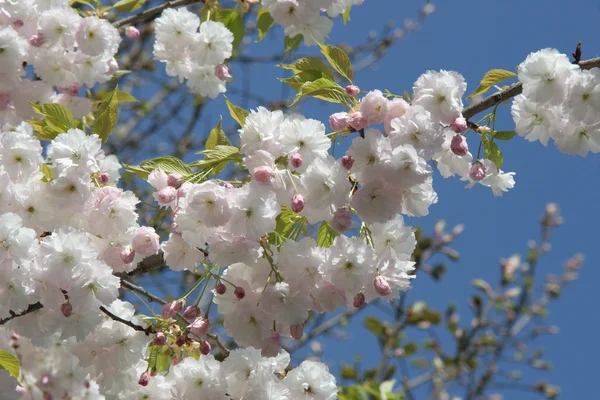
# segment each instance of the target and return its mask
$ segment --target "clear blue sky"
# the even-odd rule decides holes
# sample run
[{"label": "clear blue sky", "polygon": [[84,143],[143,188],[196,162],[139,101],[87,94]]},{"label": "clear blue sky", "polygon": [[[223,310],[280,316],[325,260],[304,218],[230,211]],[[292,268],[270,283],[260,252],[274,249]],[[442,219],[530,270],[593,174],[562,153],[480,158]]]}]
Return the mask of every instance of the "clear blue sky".
[{"label": "clear blue sky", "polygon": [[[462,222],[467,228],[455,246],[463,256],[459,263],[452,264],[442,284],[433,284],[426,275],[416,279],[409,297],[410,303],[421,298],[433,306],[442,307],[450,301],[456,301],[465,312],[462,323],[470,319],[467,309],[468,294],[473,293],[470,281],[478,276],[496,283],[500,258],[525,252],[527,240],[538,239],[539,226],[537,220],[547,202],[557,202],[566,222],[554,235],[553,250],[541,263],[539,274],[560,273],[563,264],[573,253],[580,252],[586,256],[580,279],[566,289],[559,302],[552,304],[547,323],[560,325],[560,335],[543,339],[537,343],[546,348],[546,358],[554,363],[554,369],[544,374],[551,382],[561,385],[563,399],[588,398],[597,391],[595,360],[600,357],[600,349],[595,343],[600,325],[600,316],[596,309],[595,285],[600,280],[597,227],[600,220],[596,207],[600,199],[600,156],[590,154],[586,159],[559,153],[552,144],[547,147],[517,137],[508,143],[500,143],[505,159],[503,170],[516,172],[516,187],[502,197],[495,198],[489,189],[479,186],[467,191],[458,179],[443,180],[438,174],[433,184],[439,195],[439,202],[431,208],[431,214],[412,223],[422,225],[428,233],[438,219],[445,219],[450,227]],[[355,80],[362,89],[388,89],[394,93],[403,93],[427,69],[456,70],[464,75],[472,92],[485,72],[494,68],[514,69],[529,53],[548,46],[570,55],[579,40],[583,41],[583,59],[597,57],[600,52],[597,25],[600,18],[600,3],[589,0],[509,0],[501,1],[457,0],[436,2],[436,10],[419,29],[394,46],[376,68],[359,72]],[[424,1],[365,0],[365,4],[354,9],[351,20],[346,27],[337,19],[329,42],[355,44],[364,42],[370,30],[378,32],[383,24],[393,20],[400,27],[405,18],[414,18]],[[324,360],[338,364],[351,363],[356,349],[361,349],[366,366],[378,362],[377,343],[361,328],[364,315],[351,325],[349,341],[340,342],[326,339]],[[266,65],[252,70],[253,78],[249,88],[270,99],[279,99],[282,87],[274,78],[285,75],[285,71]],[[197,135],[205,135],[217,123],[219,113],[228,116],[221,97],[209,106],[208,120],[197,125]],[[336,111],[335,106],[310,100],[301,109],[306,116],[326,121],[329,114]],[[281,36],[251,45],[254,54],[273,54],[281,50]],[[498,129],[514,130],[508,106],[499,109]],[[537,395],[512,392],[505,394],[505,399],[530,399]]]}]

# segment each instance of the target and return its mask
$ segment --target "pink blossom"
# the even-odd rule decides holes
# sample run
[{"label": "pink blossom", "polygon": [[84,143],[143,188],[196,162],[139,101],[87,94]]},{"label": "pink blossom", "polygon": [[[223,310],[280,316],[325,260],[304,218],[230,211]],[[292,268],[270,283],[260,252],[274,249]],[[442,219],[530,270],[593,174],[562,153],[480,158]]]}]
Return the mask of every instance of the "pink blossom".
[{"label": "pink blossom", "polygon": [[452,123],[452,127],[455,133],[460,133],[466,130],[468,126],[465,118],[461,116],[456,117]]},{"label": "pink blossom", "polygon": [[303,161],[302,157],[299,153],[295,153],[291,156],[290,161],[290,163],[293,168],[300,168],[302,165]]},{"label": "pink blossom", "polygon": [[350,127],[357,131],[363,129],[368,126],[369,122],[368,118],[360,112],[353,112],[350,116],[348,123]]},{"label": "pink blossom", "polygon": [[199,317],[186,328],[190,329],[191,333],[200,338],[204,337],[207,334],[210,327],[210,324],[208,320],[202,317]]},{"label": "pink blossom", "polygon": [[271,181],[273,177],[274,173],[273,169],[267,166],[262,166],[254,169],[253,174],[253,179],[262,184],[269,184],[273,183]]},{"label": "pink blossom", "polygon": [[358,86],[354,85],[347,85],[345,89],[347,94],[352,97],[354,97],[358,96],[359,93],[360,95],[360,89]]},{"label": "pink blossom", "polygon": [[462,135],[455,135],[452,139],[451,141],[450,148],[453,153],[459,156],[463,156],[467,154],[468,152],[468,144],[465,137]]},{"label": "pink blossom", "polygon": [[332,228],[341,233],[347,231],[351,227],[352,223],[352,215],[350,211],[344,208],[340,208],[335,212],[331,221]]},{"label": "pink blossom", "polygon": [[341,162],[344,168],[348,170],[350,170],[352,167],[354,163],[354,159],[350,156],[348,155],[346,155],[341,158]]},{"label": "pink blossom", "polygon": [[293,212],[298,213],[302,212],[304,208],[305,204],[304,199],[301,194],[297,194],[293,196],[291,203],[291,208]]},{"label": "pink blossom", "polygon": [[375,278],[374,285],[375,289],[377,293],[381,296],[387,296],[391,294],[392,292],[391,288],[387,280],[382,276],[378,276]]},{"label": "pink blossom", "polygon": [[132,39],[138,39],[140,36],[140,31],[136,28],[132,26],[128,26],[130,27],[127,27],[125,32],[127,37],[128,37]]},{"label": "pink blossom", "polygon": [[330,127],[331,125],[332,130],[336,131],[340,131],[345,129],[349,127],[350,116],[345,112],[338,112],[340,113],[335,113],[330,116],[329,119]]},{"label": "pink blossom", "polygon": [[486,174],[486,169],[482,162],[476,161],[478,162],[473,163],[469,171],[469,177],[474,181],[480,181],[485,178]]}]

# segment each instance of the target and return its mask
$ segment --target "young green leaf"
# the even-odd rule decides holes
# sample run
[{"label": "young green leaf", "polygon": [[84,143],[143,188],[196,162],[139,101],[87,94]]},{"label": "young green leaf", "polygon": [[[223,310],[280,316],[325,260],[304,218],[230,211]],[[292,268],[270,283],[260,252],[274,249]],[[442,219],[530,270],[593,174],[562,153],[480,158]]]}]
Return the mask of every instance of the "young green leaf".
[{"label": "young green leaf", "polygon": [[131,12],[135,11],[140,8],[145,4],[147,0],[120,0],[112,7],[119,11],[124,12]]},{"label": "young green leaf", "polygon": [[233,45],[233,49],[236,49],[243,39],[245,32],[245,27],[243,19],[240,14],[240,13],[233,9],[217,8],[219,9],[214,10],[214,16],[213,20],[220,22],[224,24],[226,28],[232,32],[234,36]]},{"label": "young green leaf", "polygon": [[517,76],[515,73],[507,70],[499,69],[494,69],[489,71],[488,71],[482,79],[479,86],[475,91],[475,92],[468,96],[469,99],[479,95],[485,93],[493,86],[499,82],[509,78]]},{"label": "young green leaf", "polygon": [[101,102],[95,114],[96,116],[92,131],[93,134],[97,134],[102,140],[102,144],[106,142],[116,126],[119,114],[118,107],[118,84],[111,95]]},{"label": "young green leaf", "polygon": [[284,54],[290,53],[298,47],[301,43],[303,39],[303,35],[299,34],[292,38],[285,36],[284,43]]},{"label": "young green leaf", "polygon": [[329,221],[322,221],[317,234],[317,246],[322,247],[327,247],[325,248],[331,247],[336,237],[340,235],[339,233],[332,228]]},{"label": "young green leaf", "polygon": [[491,131],[493,132],[488,133],[496,139],[501,140],[509,140],[513,138],[516,134],[516,131]]},{"label": "young green leaf", "polygon": [[348,98],[345,90],[335,82],[325,78],[322,78],[315,81],[308,82],[301,87],[293,102],[289,105],[292,106],[298,102],[303,97],[308,96],[317,98],[322,100],[339,104],[346,105],[348,101]]},{"label": "young green leaf", "polygon": [[291,70],[296,74],[304,72],[319,72],[327,76],[332,80],[334,80],[334,73],[331,68],[318,58],[314,57],[306,57],[298,60],[292,64],[280,64],[276,66],[286,69]]},{"label": "young green leaf", "polygon": [[323,78],[324,79],[331,80],[330,77],[322,72],[315,70],[301,72],[291,77],[287,78],[279,78],[280,81],[288,85],[295,90],[300,91],[303,85],[309,82],[315,81]]},{"label": "young green leaf", "polygon": [[350,14],[351,8],[349,5],[342,14],[343,22],[344,26],[346,25],[349,20],[350,22]]},{"label": "young green leaf", "polygon": [[338,47],[331,45],[325,45],[318,43],[321,49],[322,54],[324,55],[330,64],[338,73],[352,83],[353,75],[353,69],[349,58],[345,51]]},{"label": "young green leaf", "polygon": [[160,168],[167,174],[178,173],[184,177],[192,173],[192,169],[181,160],[172,156],[164,156],[144,161],[138,165],[130,165],[124,164],[125,169],[130,172],[134,173],[143,179],[147,179],[150,172]]},{"label": "young green leaf", "polygon": [[245,123],[246,118],[249,114],[250,113],[242,108],[241,108],[232,104],[226,96],[224,96],[225,98],[226,103],[229,110],[230,114],[234,120],[236,120],[241,127],[243,127]]},{"label": "young green leaf", "polygon": [[32,126],[36,132],[35,136],[41,140],[52,140],[58,135],[66,132],[70,129],[77,128],[81,122],[74,118],[69,110],[65,107],[59,104],[52,103],[39,105],[32,103],[32,107],[36,112],[44,117],[43,119],[32,119],[28,121]]},{"label": "young green leaf", "polygon": [[503,163],[503,158],[502,153],[500,149],[496,143],[488,139],[484,140],[484,144],[485,154],[486,158],[493,162],[499,171]]},{"label": "young green leaf", "polygon": [[258,38],[257,42],[263,41],[262,40],[274,24],[274,20],[267,9],[261,9],[258,14],[257,19]]},{"label": "young green leaf", "polygon": [[0,351],[0,369],[4,369],[8,371],[10,375],[17,379],[19,376],[20,370],[20,366],[19,362],[16,357],[13,356],[10,352],[6,351]]},{"label": "young green leaf", "polygon": [[228,145],[229,147],[230,143],[222,129],[222,116],[217,126],[211,130],[206,142],[205,149],[214,149],[218,145]]}]

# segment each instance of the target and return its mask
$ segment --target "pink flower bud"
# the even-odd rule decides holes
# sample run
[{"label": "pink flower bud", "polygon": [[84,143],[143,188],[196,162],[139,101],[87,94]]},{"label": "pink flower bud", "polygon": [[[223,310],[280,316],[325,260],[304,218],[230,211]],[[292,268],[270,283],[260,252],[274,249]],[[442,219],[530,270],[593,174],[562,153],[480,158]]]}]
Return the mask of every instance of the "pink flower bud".
[{"label": "pink flower bud", "polygon": [[157,332],[153,339],[153,343],[158,346],[162,346],[166,344],[167,340],[167,336],[162,332]]},{"label": "pink flower bud", "polygon": [[455,119],[452,123],[452,127],[455,133],[460,133],[466,130],[468,126],[467,127],[467,122],[465,118],[461,116]]},{"label": "pink flower bud", "polygon": [[227,66],[223,64],[215,66],[215,74],[219,80],[227,82],[234,78],[230,75],[229,70]]},{"label": "pink flower bud", "polygon": [[253,174],[253,179],[262,184],[271,184],[271,180],[274,174],[274,173],[273,169],[267,166],[262,166],[254,169]]},{"label": "pink flower bud", "polygon": [[63,315],[64,316],[68,318],[69,317],[72,315],[73,308],[71,304],[68,302],[61,304],[61,311]]},{"label": "pink flower bud", "polygon": [[352,97],[355,97],[359,95],[360,94],[360,90],[358,86],[354,85],[347,85],[345,89],[347,94]]},{"label": "pink flower bud", "polygon": [[201,313],[201,309],[199,307],[195,306],[190,306],[185,310],[183,314],[184,318],[189,319],[189,320],[197,318]]},{"label": "pink flower bud", "polygon": [[180,360],[177,356],[175,357],[174,357],[171,363],[172,366],[175,366],[179,364]]},{"label": "pink flower bud", "polygon": [[234,291],[234,295],[235,295],[237,299],[242,300],[245,296],[245,290],[241,286],[237,286]]},{"label": "pink flower bud", "polygon": [[374,284],[375,289],[377,293],[381,296],[387,296],[391,294],[392,290],[388,282],[385,277],[381,276],[377,276],[375,279]]},{"label": "pink flower bud", "polygon": [[200,338],[204,337],[207,334],[210,327],[209,321],[206,319],[202,317],[198,318],[193,322],[186,328],[190,329],[191,333]]},{"label": "pink flower bud", "polygon": [[179,187],[183,182],[183,178],[180,174],[176,173],[172,173],[174,174],[169,174],[167,178],[167,185],[168,185],[175,188]]},{"label": "pink flower bud", "polygon": [[225,187],[227,189],[233,189],[234,187],[231,183],[224,181],[223,180],[220,184],[220,186]]},{"label": "pink flower bud", "polygon": [[186,337],[182,335],[181,335],[177,337],[176,342],[175,342],[178,347],[182,347],[186,342]]},{"label": "pink flower bud", "polygon": [[11,100],[11,97],[9,93],[0,93],[0,110],[4,111],[5,110],[7,109],[9,104]]},{"label": "pink flower bud", "polygon": [[77,96],[79,95],[80,87],[77,83],[72,83],[72,84],[64,88],[61,88],[60,91],[67,94],[71,96]]},{"label": "pink flower bud", "polygon": [[342,112],[338,112],[340,113],[336,113],[332,114],[329,118],[329,122],[331,127],[334,131],[340,131],[345,129],[348,128],[349,124],[350,117],[348,113]]},{"label": "pink flower bud", "polygon": [[24,23],[22,20],[18,19],[14,21],[13,20],[13,24],[14,28],[18,29],[22,27],[23,27]]},{"label": "pink flower bud", "polygon": [[45,38],[43,34],[41,33],[36,33],[38,34],[34,34],[29,40],[29,43],[32,47],[36,47],[37,48],[42,46],[45,42]]},{"label": "pink flower bud", "polygon": [[215,290],[216,294],[221,295],[225,294],[227,290],[226,284],[220,283],[216,285]]},{"label": "pink flower bud", "polygon": [[301,339],[303,335],[304,326],[305,325],[301,324],[290,325],[290,333],[291,337],[297,340]]},{"label": "pink flower bud", "polygon": [[200,344],[200,350],[201,354],[206,355],[208,355],[210,352],[212,347],[211,347],[210,343],[207,342],[209,341],[201,341]]},{"label": "pink flower bud", "polygon": [[168,303],[167,303],[162,307],[161,314],[162,318],[166,319],[170,318],[174,316],[183,310],[184,305],[183,301],[173,301]]},{"label": "pink flower bud", "polygon": [[135,257],[135,251],[128,247],[124,247],[120,255],[121,260],[124,264],[128,264],[132,263]]},{"label": "pink flower bud", "polygon": [[363,129],[368,126],[368,120],[366,116],[365,116],[360,112],[355,112],[351,114],[348,122],[350,127],[357,131]]},{"label": "pink flower bud", "polygon": [[354,163],[354,159],[350,156],[346,155],[341,158],[341,161],[342,165],[345,169],[350,170],[352,167]]},{"label": "pink flower bud", "polygon": [[364,306],[365,304],[365,297],[363,293],[359,293],[354,297],[353,302],[353,306],[356,308],[360,308]]},{"label": "pink flower bud", "polygon": [[456,135],[452,138],[450,148],[453,153],[459,156],[463,156],[467,154],[468,150],[468,144],[465,137],[462,135]]},{"label": "pink flower bud", "polygon": [[340,208],[335,212],[331,221],[332,228],[341,233],[347,231],[351,227],[352,223],[352,218],[351,220],[352,215],[350,211],[344,208]]},{"label": "pink flower bud", "polygon": [[109,68],[108,73],[108,75],[112,75],[116,72],[118,71],[119,67],[118,63],[114,57],[107,62]]},{"label": "pink flower bud", "polygon": [[48,375],[44,375],[42,376],[41,376],[38,382],[38,385],[40,389],[45,390],[50,389],[52,382],[52,380],[50,376]]},{"label": "pink flower bud", "polygon": [[107,184],[109,181],[110,177],[109,173],[105,172],[103,172],[98,175],[98,182],[101,184]]},{"label": "pink flower bud", "polygon": [[140,36],[140,31],[136,28],[132,26],[128,26],[130,27],[127,27],[125,32],[127,37],[128,37],[132,39],[138,39]]},{"label": "pink flower bud", "polygon": [[474,181],[480,181],[485,178],[486,174],[486,168],[481,162],[477,161],[473,163],[469,171],[469,177]]},{"label": "pink flower bud", "polygon": [[262,357],[276,357],[279,353],[281,349],[281,337],[279,333],[275,331],[272,331],[269,337],[265,338],[262,345],[261,352]]},{"label": "pink flower bud", "polygon": [[302,157],[299,153],[295,153],[291,156],[290,163],[293,168],[299,168],[301,167],[303,162]]},{"label": "pink flower bud", "polygon": [[154,228],[144,226],[137,229],[136,233],[132,240],[132,246],[135,252],[140,254],[141,256],[146,257],[152,255],[157,254],[160,248],[160,239],[159,235],[155,232]]},{"label": "pink flower bud", "polygon": [[149,384],[150,376],[146,373],[145,373],[139,378],[138,383],[138,384],[144,387],[145,387]]},{"label": "pink flower bud", "polygon": [[171,186],[167,186],[159,190],[158,195],[158,201],[161,206],[168,205],[175,200],[176,200],[177,196],[177,189]]},{"label": "pink flower bud", "polygon": [[177,191],[177,199],[184,198],[186,195],[191,186],[192,185],[188,182],[186,182],[182,184]]},{"label": "pink flower bud", "polygon": [[300,213],[304,209],[305,203],[302,195],[298,194],[297,194],[293,196],[291,203],[291,207],[292,211],[296,213]]}]

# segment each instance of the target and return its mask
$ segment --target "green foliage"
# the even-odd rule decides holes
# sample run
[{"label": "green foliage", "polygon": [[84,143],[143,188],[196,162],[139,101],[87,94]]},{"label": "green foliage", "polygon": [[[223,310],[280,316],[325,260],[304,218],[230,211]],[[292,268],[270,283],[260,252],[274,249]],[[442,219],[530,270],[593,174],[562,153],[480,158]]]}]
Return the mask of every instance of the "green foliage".
[{"label": "green foliage", "polygon": [[283,205],[282,212],[276,217],[276,227],[274,231],[269,234],[269,242],[276,245],[278,248],[288,239],[296,240],[301,234],[307,234],[307,218],[299,215]]},{"label": "green foliage", "polygon": [[49,165],[45,163],[43,163],[41,167],[41,171],[43,174],[44,175],[42,179],[41,180],[46,183],[51,181],[53,178],[53,171]]},{"label": "green foliage", "polygon": [[364,326],[375,335],[378,337],[383,335],[385,332],[386,326],[377,318],[373,316],[367,316],[364,321]]},{"label": "green foliage", "polygon": [[15,378],[19,377],[20,370],[20,366],[19,362],[12,354],[7,351],[0,351],[0,369],[4,369],[8,371],[10,375]]},{"label": "green foliage", "polygon": [[220,117],[220,121],[216,127],[212,129],[206,141],[205,148],[208,150],[214,149],[217,145],[221,145],[230,146],[231,144],[222,129],[222,117]]},{"label": "green foliage", "polygon": [[343,88],[338,84],[328,78],[321,78],[314,81],[308,82],[302,85],[299,91],[290,106],[292,106],[298,102],[302,98],[307,96],[338,104],[345,105],[348,103],[348,97],[344,88]]},{"label": "green foliage", "polygon": [[52,140],[58,135],[66,132],[70,129],[79,127],[81,122],[73,117],[72,113],[65,107],[59,104],[52,103],[37,105],[32,103],[32,107],[36,112],[44,117],[43,119],[33,119],[28,121],[33,127],[36,132],[35,136],[41,140]]},{"label": "green foliage", "polygon": [[199,153],[204,155],[204,159],[190,164],[189,166],[193,168],[198,168],[201,170],[189,176],[187,180],[192,183],[199,183],[207,179],[211,175],[217,175],[227,167],[230,162],[241,163],[242,159],[237,147],[226,145],[217,145],[212,149],[207,149]]},{"label": "green foliage", "polygon": [[150,172],[159,168],[168,174],[177,173],[185,177],[192,174],[192,169],[181,160],[173,156],[164,156],[144,161],[138,165],[130,165],[124,164],[125,169],[129,172],[134,173],[142,179],[146,180]]},{"label": "green foliage", "polygon": [[140,8],[145,4],[147,0],[120,0],[112,7],[119,11],[124,12],[131,12],[135,11]]},{"label": "green foliage", "polygon": [[482,138],[485,152],[485,157],[494,163],[499,170],[503,163],[503,156],[501,151],[497,144],[485,136]]},{"label": "green foliage", "polygon": [[237,48],[243,39],[245,32],[245,27],[243,19],[239,12],[233,9],[218,8],[214,10],[214,14],[213,20],[216,21],[221,22],[232,32],[234,36],[233,45],[233,49]]},{"label": "green foliage", "polygon": [[516,131],[492,131],[488,134],[498,140],[504,140],[506,141],[511,139],[516,135]]},{"label": "green foliage", "polygon": [[349,5],[342,14],[343,22],[344,25],[346,25],[349,20],[350,22],[350,14],[351,8]]},{"label": "green foliage", "polygon": [[286,54],[290,54],[294,50],[301,44],[303,40],[303,36],[300,34],[292,38],[285,36],[284,43],[284,55]]},{"label": "green foliage", "polygon": [[118,84],[112,93],[105,99],[101,102],[95,114],[95,119],[92,131],[93,134],[97,134],[101,139],[104,144],[116,126],[119,114],[118,107]]},{"label": "green foliage", "polygon": [[257,19],[257,27],[259,35],[257,42],[260,42],[265,36],[270,29],[271,29],[275,22],[267,9],[261,9],[258,14]]},{"label": "green foliage", "polygon": [[487,92],[490,88],[499,82],[518,75],[513,72],[501,69],[494,69],[487,72],[482,79],[479,86],[468,98],[472,98]]},{"label": "green foliage", "polygon": [[329,221],[322,221],[317,234],[317,246],[322,247],[327,247],[325,248],[331,247],[336,237],[340,235],[339,233],[332,228]]},{"label": "green foliage", "polygon": [[352,82],[354,72],[349,58],[345,51],[338,47],[331,45],[325,45],[318,43],[321,49],[321,53],[325,56],[329,63],[338,73],[349,81]]},{"label": "green foliage", "polygon": [[246,118],[249,114],[249,112],[240,107],[237,106],[232,104],[226,96],[224,96],[225,98],[226,103],[230,113],[231,117],[238,122],[238,124],[242,127],[244,126]]},{"label": "green foliage", "polygon": [[[119,103],[134,102],[138,102],[138,101],[134,96],[127,92],[123,91],[117,91],[116,96],[117,96],[117,100]],[[96,95],[99,100],[105,100],[112,96],[113,92],[101,92]]]},{"label": "green foliage", "polygon": [[292,70],[294,74],[298,74],[304,72],[312,72],[316,75],[320,77],[327,76],[332,80],[334,79],[334,74],[331,68],[318,58],[314,57],[306,57],[298,60],[292,64],[278,64],[277,66],[288,70]]}]

